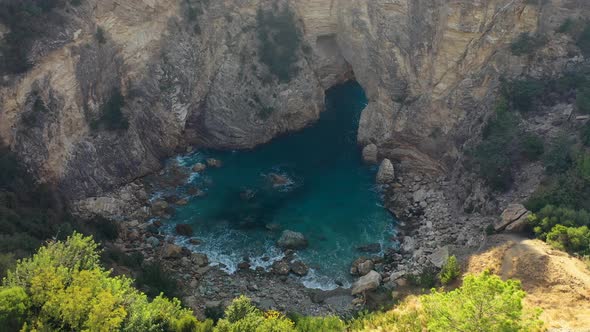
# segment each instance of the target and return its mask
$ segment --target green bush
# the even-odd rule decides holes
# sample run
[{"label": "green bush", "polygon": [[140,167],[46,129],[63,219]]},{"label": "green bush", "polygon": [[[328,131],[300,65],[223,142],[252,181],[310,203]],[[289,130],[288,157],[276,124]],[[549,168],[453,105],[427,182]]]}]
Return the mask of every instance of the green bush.
[{"label": "green bush", "polygon": [[518,137],[518,121],[514,114],[509,111],[505,101],[502,98],[498,103],[495,110],[495,114],[488,122],[483,131],[483,140],[475,149],[473,155],[478,166],[479,174],[492,189],[503,191],[508,189],[512,183],[512,169],[514,150],[518,145],[516,141]]},{"label": "green bush", "polygon": [[586,25],[577,38],[576,41],[577,46],[579,47],[585,57],[590,57],[590,23],[586,23]]},{"label": "green bush", "polygon": [[545,168],[547,173],[551,175],[552,174],[564,173],[571,167],[573,161],[571,148],[573,144],[572,144],[571,140],[565,135],[560,136],[552,142],[552,145],[545,155],[544,162]]},{"label": "green bush", "polygon": [[590,225],[590,214],[584,210],[577,210],[565,207],[559,207],[552,205],[548,205],[529,217],[529,223],[533,229],[536,236],[544,240],[546,239],[548,233],[557,225],[563,225],[567,227],[574,227]]},{"label": "green bush", "polygon": [[455,256],[454,255],[449,257],[447,261],[442,267],[442,269],[439,275],[439,279],[443,285],[446,285],[457,279],[461,274],[461,270],[459,265]]},{"label": "green bush", "polygon": [[122,109],[125,104],[125,99],[121,92],[119,88],[115,88],[112,92],[109,99],[103,106],[101,111],[101,115],[98,120],[94,122],[91,126],[96,129],[102,126],[106,129],[111,131],[122,130],[127,130],[129,126],[128,118],[123,114]]},{"label": "green bush", "polygon": [[427,267],[422,270],[419,274],[413,275],[408,275],[408,282],[414,286],[419,287],[425,289],[429,289],[433,287],[437,284],[438,278],[436,271],[431,267]]},{"label": "green bush", "polygon": [[543,155],[544,151],[544,143],[542,139],[537,135],[529,133],[525,135],[523,139],[522,144],[523,153],[527,159],[532,160],[537,160]]},{"label": "green bush", "polygon": [[509,82],[505,82],[502,89],[504,94],[514,109],[523,112],[528,112],[534,110],[536,102],[545,92],[545,86],[541,81],[534,79],[522,79],[520,80],[516,80]]},{"label": "green bush", "polygon": [[9,30],[4,36],[3,41],[0,45],[0,72],[6,73],[17,74],[27,71],[32,65],[29,61],[29,52],[35,40],[44,36],[48,32],[47,25],[62,25],[58,15],[54,15],[54,9],[64,5],[63,0],[5,0],[0,5],[0,23],[4,24]]},{"label": "green bush", "polygon": [[280,9],[272,10],[267,10],[259,9],[257,15],[257,33],[259,45],[258,48],[258,55],[261,62],[265,64],[273,75],[278,78],[279,82],[288,82],[298,73],[299,69],[296,64],[298,60],[298,54],[302,44],[302,38],[293,13],[288,5]]},{"label": "green bush", "polygon": [[96,40],[100,43],[98,44],[104,44],[106,43],[106,39],[105,32],[103,28],[99,26],[96,31],[95,36]]},{"label": "green bush", "polygon": [[540,312],[526,312],[523,308],[523,300],[526,295],[518,281],[511,280],[503,281],[500,277],[485,273],[479,276],[468,275],[464,279],[462,287],[449,292],[441,292],[434,290],[432,294],[420,298],[426,313],[426,324],[429,331],[487,331],[491,332],[500,331],[530,331],[540,329],[543,323],[538,319]]},{"label": "green bush", "polygon": [[590,121],[583,126],[581,130],[581,134],[580,138],[582,143],[583,144],[588,147],[590,147]]},{"label": "green bush", "polygon": [[147,295],[152,298],[157,296],[162,293],[169,297],[173,297],[178,295],[178,289],[176,280],[171,277],[171,275],[164,270],[160,263],[154,262],[155,263],[144,264],[136,281],[137,286],[141,289],[144,290]]},{"label": "green bush", "polygon": [[296,332],[314,332],[318,331],[327,332],[342,332],[346,331],[346,326],[345,322],[338,317],[334,316],[314,317],[310,316],[297,316],[294,320],[296,327]]},{"label": "green bush", "polygon": [[528,33],[525,32],[519,35],[515,41],[511,44],[510,48],[513,55],[520,56],[530,54],[537,50],[545,45],[547,41],[545,37]]},{"label": "green bush", "polygon": [[590,253],[590,231],[587,226],[577,227],[569,227],[562,225],[557,225],[547,234],[546,239],[547,243],[558,249],[573,253],[577,253],[586,254]]},{"label": "green bush", "polygon": [[590,114],[590,87],[586,86],[578,90],[576,96],[576,104],[579,111],[583,113]]},{"label": "green bush", "polygon": [[113,277],[99,265],[97,245],[90,237],[84,237],[79,234],[74,234],[63,242],[52,242],[41,248],[33,257],[19,261],[15,269],[9,272],[0,289],[0,325],[5,326],[27,327],[22,330],[65,331],[212,331],[212,321],[198,322],[190,310],[182,308],[177,299],[169,300],[159,295],[151,303],[146,296],[133,288],[131,280],[125,277]]},{"label": "green bush", "polygon": [[568,34],[572,33],[576,25],[576,21],[571,18],[567,18],[556,30],[557,33],[564,34]]}]

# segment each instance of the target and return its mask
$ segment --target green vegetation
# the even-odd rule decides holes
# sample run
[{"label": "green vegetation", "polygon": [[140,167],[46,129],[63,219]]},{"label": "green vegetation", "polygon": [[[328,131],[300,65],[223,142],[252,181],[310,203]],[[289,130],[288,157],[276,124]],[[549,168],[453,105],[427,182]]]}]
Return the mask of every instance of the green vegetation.
[{"label": "green vegetation", "polygon": [[590,23],[586,22],[584,27],[583,29],[576,38],[576,44],[580,49],[582,53],[585,57],[589,57],[590,55]]},{"label": "green vegetation", "polygon": [[149,302],[146,295],[133,289],[131,280],[125,277],[113,277],[100,266],[97,245],[91,238],[74,233],[63,242],[52,242],[39,249],[33,257],[19,261],[15,269],[9,272],[0,289],[0,324],[17,329],[22,326],[24,330],[36,330],[145,331],[202,331],[211,330],[212,321],[198,322],[193,316],[191,311],[182,308],[178,300],[169,300],[160,296]]},{"label": "green vegetation", "polygon": [[512,43],[510,48],[513,55],[520,56],[524,55],[531,54],[538,49],[544,46],[547,42],[546,38],[543,36],[533,34],[525,32],[519,35],[517,39]]},{"label": "green vegetation", "polygon": [[32,66],[28,59],[30,50],[35,40],[45,35],[47,31],[47,25],[61,25],[61,17],[54,13],[54,9],[62,7],[64,3],[62,0],[5,0],[0,5],[0,23],[4,24],[10,31],[4,36],[4,42],[0,46],[0,73],[20,74],[26,71]]},{"label": "green vegetation", "polygon": [[449,257],[447,261],[442,267],[442,269],[439,275],[439,279],[442,284],[446,285],[452,282],[458,278],[461,274],[461,270],[457,260],[454,255]]},{"label": "green vegetation", "polygon": [[523,112],[528,112],[534,110],[535,106],[535,101],[543,95],[545,91],[545,86],[540,80],[532,79],[523,79],[509,82],[505,82],[502,88],[504,96],[509,102],[511,107],[516,110]]},{"label": "green vegetation", "polygon": [[576,104],[579,111],[583,113],[590,114],[590,86],[588,85],[579,90],[577,93],[576,98]]},{"label": "green vegetation", "polygon": [[121,92],[120,88],[116,88],[112,90],[109,100],[103,105],[99,119],[91,123],[92,129],[97,129],[101,127],[111,131],[123,130],[127,130],[129,126],[129,123],[127,118],[122,111],[125,104],[125,99]]},{"label": "green vegetation", "polygon": [[8,330],[39,331],[69,330],[74,331],[133,331],[262,332],[361,331],[376,328],[389,331],[422,331],[424,327],[431,331],[467,330],[490,331],[535,331],[541,324],[537,312],[529,312],[523,309],[522,300],[525,294],[517,281],[503,281],[498,277],[485,273],[479,276],[466,276],[462,287],[447,293],[433,290],[431,294],[418,297],[418,305],[401,304],[393,311],[363,315],[348,323],[335,316],[320,317],[286,316],[276,311],[263,311],[255,307],[249,299],[242,296],[234,300],[215,325],[211,320],[199,321],[175,299],[170,300],[160,295],[150,301],[146,295],[132,287],[132,282],[129,278],[121,276],[114,277],[100,265],[98,245],[91,238],[75,233],[64,241],[53,241],[40,248],[33,257],[18,261],[16,267],[10,270],[0,289],[0,324]]},{"label": "green vegetation", "polygon": [[293,13],[287,5],[282,8],[275,8],[272,10],[267,10],[259,9],[257,15],[257,23],[258,21],[257,33],[259,42],[258,51],[258,56],[261,62],[267,66],[271,74],[275,76],[280,82],[288,82],[298,73],[299,69],[296,64],[298,60],[298,54],[302,44],[302,38]]},{"label": "green vegetation", "polygon": [[478,166],[480,175],[492,189],[504,191],[508,189],[512,183],[512,172],[513,156],[517,155],[516,151],[518,147],[519,132],[517,127],[518,121],[514,113],[510,112],[507,104],[505,100],[501,99],[496,106],[494,115],[488,122],[483,131],[483,137],[482,141],[475,149],[473,156]]},{"label": "green vegetation", "polygon": [[100,43],[98,44],[104,44],[106,43],[106,39],[105,32],[103,28],[99,26],[96,31],[95,36],[96,40]]},{"label": "green vegetation", "polygon": [[545,151],[544,144],[543,140],[538,136],[534,134],[529,133],[524,136],[522,144],[523,152],[524,156],[528,159],[532,161],[537,160],[543,155]]}]

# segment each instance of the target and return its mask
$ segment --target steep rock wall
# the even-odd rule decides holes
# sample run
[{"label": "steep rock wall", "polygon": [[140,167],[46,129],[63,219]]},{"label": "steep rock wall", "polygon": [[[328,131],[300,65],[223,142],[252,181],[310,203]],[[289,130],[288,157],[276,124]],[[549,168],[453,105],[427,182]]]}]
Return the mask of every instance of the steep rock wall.
[{"label": "steep rock wall", "polygon": [[[510,56],[509,43],[522,32],[542,31],[551,33],[565,18],[588,15],[590,5],[582,0],[529,1],[525,0],[281,0],[278,5],[290,5],[297,15],[297,24],[303,35],[304,47],[296,52],[298,72],[289,82],[268,81],[268,68],[258,60],[257,15],[258,8],[273,9],[272,0],[161,0],[83,0],[82,5],[59,10],[66,23],[35,43],[30,57],[35,66],[24,74],[4,77],[0,89],[0,138],[22,157],[28,166],[43,181],[56,183],[69,199],[97,196],[159,168],[162,159],[185,145],[228,149],[253,147],[284,133],[300,129],[316,120],[324,106],[324,90],[354,76],[365,89],[370,101],[362,115],[358,136],[359,144],[377,143],[381,155],[392,158],[402,165],[443,172],[459,155],[463,143],[472,137],[489,111],[499,76],[560,70],[568,51],[559,38],[552,42],[534,59]],[[95,130],[91,127],[114,90],[119,88],[127,100],[123,112],[129,120],[129,129],[122,131]],[[37,115],[33,125],[22,120],[32,113],[39,98],[49,111]],[[98,26],[104,30],[106,42],[102,43],[95,37]],[[201,8],[192,17],[188,12],[195,7]]]}]

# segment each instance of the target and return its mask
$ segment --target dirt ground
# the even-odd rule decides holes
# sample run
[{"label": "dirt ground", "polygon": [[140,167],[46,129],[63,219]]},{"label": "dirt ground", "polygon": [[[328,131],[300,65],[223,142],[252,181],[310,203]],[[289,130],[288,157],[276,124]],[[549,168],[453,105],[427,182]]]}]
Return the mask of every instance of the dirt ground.
[{"label": "dirt ground", "polygon": [[542,241],[529,239],[513,235],[502,234],[490,237],[483,250],[470,257],[467,262],[467,272],[478,273],[488,269],[506,279],[513,278],[521,280],[523,288],[528,294],[525,300],[527,305],[543,309],[542,319],[546,322],[550,331],[590,331],[590,269],[582,261],[563,252],[553,249]]}]

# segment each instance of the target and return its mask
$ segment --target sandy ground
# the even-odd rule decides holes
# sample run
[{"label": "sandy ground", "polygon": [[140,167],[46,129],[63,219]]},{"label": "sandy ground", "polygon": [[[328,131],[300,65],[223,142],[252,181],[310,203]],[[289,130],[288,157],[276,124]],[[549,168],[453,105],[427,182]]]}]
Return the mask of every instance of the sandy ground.
[{"label": "sandy ground", "polygon": [[550,331],[590,331],[590,269],[582,261],[563,252],[553,249],[542,241],[529,239],[513,235],[502,234],[491,237],[481,252],[469,257],[467,264],[467,272],[478,273],[488,269],[506,279],[513,278],[521,280],[523,288],[528,294],[525,300],[527,305],[543,309],[542,319],[546,322]]}]

